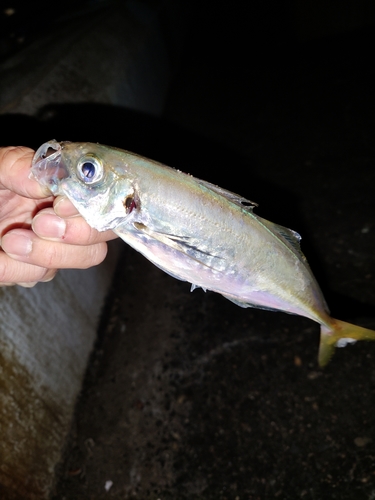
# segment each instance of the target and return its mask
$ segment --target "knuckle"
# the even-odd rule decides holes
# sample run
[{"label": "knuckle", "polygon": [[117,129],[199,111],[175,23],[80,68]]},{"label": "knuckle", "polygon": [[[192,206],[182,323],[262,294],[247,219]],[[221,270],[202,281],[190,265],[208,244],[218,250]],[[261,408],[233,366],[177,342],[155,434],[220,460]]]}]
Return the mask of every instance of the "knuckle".
[{"label": "knuckle", "polygon": [[43,256],[43,267],[45,267],[47,271],[54,268],[58,267],[58,265],[62,258],[60,246],[55,244],[52,244],[48,246],[48,252],[45,252]]},{"label": "knuckle", "polygon": [[36,285],[38,281],[42,280],[49,271],[48,269],[28,263],[15,261],[7,257],[0,262],[0,286],[9,286],[17,284],[26,287],[31,287]]}]

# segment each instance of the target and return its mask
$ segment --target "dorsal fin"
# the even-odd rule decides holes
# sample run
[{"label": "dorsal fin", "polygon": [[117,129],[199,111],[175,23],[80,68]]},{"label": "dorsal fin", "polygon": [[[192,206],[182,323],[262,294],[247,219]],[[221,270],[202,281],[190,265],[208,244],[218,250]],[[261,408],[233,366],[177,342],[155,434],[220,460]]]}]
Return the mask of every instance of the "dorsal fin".
[{"label": "dorsal fin", "polygon": [[301,236],[295,231],[288,228],[271,222],[265,219],[258,218],[264,226],[265,225],[274,234],[280,238],[280,237],[291,247],[303,261],[306,261],[306,258],[302,252],[300,246]]},{"label": "dorsal fin", "polygon": [[237,194],[205,181],[199,179],[198,182],[207,189],[212,191],[224,197],[228,200],[245,210],[252,211],[253,207],[257,207],[258,204],[243,197]]}]

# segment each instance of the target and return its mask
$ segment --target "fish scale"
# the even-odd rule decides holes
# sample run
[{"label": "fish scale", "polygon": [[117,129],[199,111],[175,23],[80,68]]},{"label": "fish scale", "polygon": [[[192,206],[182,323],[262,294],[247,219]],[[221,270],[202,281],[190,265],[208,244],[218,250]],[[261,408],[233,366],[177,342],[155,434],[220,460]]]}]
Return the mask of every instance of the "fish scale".
[{"label": "fish scale", "polygon": [[321,324],[321,337],[319,351],[319,363],[323,366],[329,361],[336,347],[357,340],[375,340],[375,331],[347,323],[330,317],[323,295],[300,248],[300,235],[292,230],[265,220],[252,212],[256,204],[234,193],[131,152],[97,144],[62,142],[52,140],[42,145],[35,154],[30,175],[54,195],[66,195],[90,225],[100,231],[111,229],[127,243],[172,277],[192,283],[192,289],[199,287],[217,292],[242,307],[256,307],[282,311],[307,317]]}]

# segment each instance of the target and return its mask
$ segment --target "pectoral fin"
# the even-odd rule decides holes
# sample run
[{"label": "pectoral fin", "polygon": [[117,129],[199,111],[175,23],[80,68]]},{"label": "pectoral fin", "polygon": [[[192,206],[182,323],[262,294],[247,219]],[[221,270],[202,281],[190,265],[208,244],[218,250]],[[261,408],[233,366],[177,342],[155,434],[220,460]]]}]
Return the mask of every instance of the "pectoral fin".
[{"label": "pectoral fin", "polygon": [[189,237],[185,237],[159,232],[152,229],[141,223],[134,222],[133,224],[136,229],[147,235],[151,238],[158,241],[166,246],[184,254],[188,258],[194,260],[203,266],[213,269],[215,269],[205,261],[209,257],[212,261],[212,257],[219,258],[211,254],[200,249],[193,243]]}]

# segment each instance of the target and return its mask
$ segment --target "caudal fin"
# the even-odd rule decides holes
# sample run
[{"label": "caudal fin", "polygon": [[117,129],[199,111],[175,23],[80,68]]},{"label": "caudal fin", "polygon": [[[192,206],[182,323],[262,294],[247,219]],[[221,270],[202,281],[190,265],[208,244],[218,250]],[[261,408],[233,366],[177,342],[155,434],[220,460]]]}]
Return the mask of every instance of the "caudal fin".
[{"label": "caudal fin", "polygon": [[325,366],[331,358],[334,352],[336,346],[342,347],[349,343],[359,340],[375,340],[375,331],[361,327],[335,319],[333,319],[329,328],[325,325],[321,325],[321,332],[318,361],[320,366]]}]

